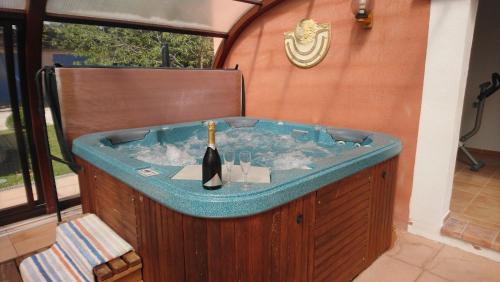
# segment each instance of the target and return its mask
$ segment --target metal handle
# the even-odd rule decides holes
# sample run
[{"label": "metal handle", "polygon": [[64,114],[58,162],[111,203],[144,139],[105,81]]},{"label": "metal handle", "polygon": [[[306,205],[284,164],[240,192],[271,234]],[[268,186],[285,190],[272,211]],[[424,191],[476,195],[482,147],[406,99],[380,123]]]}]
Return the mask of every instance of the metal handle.
[{"label": "metal handle", "polygon": [[302,224],[303,220],[303,215],[299,213],[297,216],[296,220],[297,224]]}]

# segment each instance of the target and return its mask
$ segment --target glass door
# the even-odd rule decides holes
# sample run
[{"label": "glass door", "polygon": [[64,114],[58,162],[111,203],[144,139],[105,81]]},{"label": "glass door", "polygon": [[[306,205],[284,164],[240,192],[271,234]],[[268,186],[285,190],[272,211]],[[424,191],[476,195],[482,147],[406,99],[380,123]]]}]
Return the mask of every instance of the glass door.
[{"label": "glass door", "polygon": [[28,102],[23,94],[24,89],[20,73],[24,55],[21,37],[22,38],[23,27],[19,24],[14,24],[0,21],[0,144],[0,226],[36,215],[44,213],[43,200],[43,195],[40,191],[40,186],[35,184],[34,177],[30,158],[32,147],[27,138],[31,125],[28,107]]}]

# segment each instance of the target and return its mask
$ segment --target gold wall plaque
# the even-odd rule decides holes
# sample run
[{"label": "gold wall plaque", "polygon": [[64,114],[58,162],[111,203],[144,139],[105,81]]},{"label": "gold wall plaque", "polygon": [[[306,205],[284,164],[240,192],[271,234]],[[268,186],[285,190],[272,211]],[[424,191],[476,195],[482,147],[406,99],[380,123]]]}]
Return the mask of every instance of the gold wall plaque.
[{"label": "gold wall plaque", "polygon": [[327,53],[330,45],[330,31],[331,29],[330,24],[317,24],[313,19],[302,19],[297,25],[294,31],[284,33],[284,42],[286,54],[289,60],[295,65],[302,68],[310,68],[320,63]]}]

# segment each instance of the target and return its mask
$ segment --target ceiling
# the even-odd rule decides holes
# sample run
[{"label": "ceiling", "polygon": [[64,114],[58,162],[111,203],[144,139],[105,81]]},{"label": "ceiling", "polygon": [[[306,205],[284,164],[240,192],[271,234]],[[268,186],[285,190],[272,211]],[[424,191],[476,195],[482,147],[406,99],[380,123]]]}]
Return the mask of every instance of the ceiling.
[{"label": "ceiling", "polygon": [[[235,23],[247,12],[256,5],[261,5],[263,0],[147,0],[143,1],[129,0],[87,0],[83,1],[73,0],[47,0],[46,9],[46,15],[48,19],[73,19],[83,22],[87,20],[101,22],[124,22],[130,24],[153,26],[160,28],[181,30],[212,34],[219,37],[224,37]],[[21,11],[26,9],[26,0],[0,0],[0,8]]]}]

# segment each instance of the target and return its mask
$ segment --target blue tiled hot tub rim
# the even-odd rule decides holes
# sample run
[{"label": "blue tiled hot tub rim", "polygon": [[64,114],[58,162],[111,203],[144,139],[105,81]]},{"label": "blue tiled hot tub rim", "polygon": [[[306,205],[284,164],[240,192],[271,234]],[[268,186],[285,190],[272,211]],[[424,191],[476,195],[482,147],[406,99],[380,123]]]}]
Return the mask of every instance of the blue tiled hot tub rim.
[{"label": "blue tiled hot tub rim", "polygon": [[[118,153],[106,138],[110,134],[136,131],[141,129],[128,129],[124,130],[104,132],[85,135],[74,140],[73,151],[76,155],[156,201],[174,210],[194,216],[203,217],[238,217],[251,215],[271,209],[316,190],[324,186],[395,156],[401,151],[401,144],[399,140],[386,134],[367,132],[368,138],[360,149],[355,152],[336,157],[330,161],[324,159],[324,164],[319,164],[311,170],[305,171],[296,170],[273,172],[272,177],[272,183],[268,185],[261,184],[255,185],[255,189],[250,191],[240,191],[238,184],[233,183],[225,189],[214,191],[208,191],[201,189],[201,184],[196,181],[176,181],[169,179],[181,168],[155,166]],[[332,138],[328,139],[327,129],[334,127],[328,127],[259,119],[255,126],[264,127],[275,127],[285,133],[295,130],[306,131],[319,142],[334,142]],[[146,142],[152,144],[155,140],[157,133],[178,128],[200,127],[203,121],[156,126],[142,129],[149,131],[143,140],[131,141],[137,143]],[[150,167],[159,171],[161,175],[147,178],[137,174],[136,169]],[[228,125],[225,119],[216,119],[218,126],[218,130],[225,130]],[[232,119],[241,119],[241,117],[236,117]]]}]

